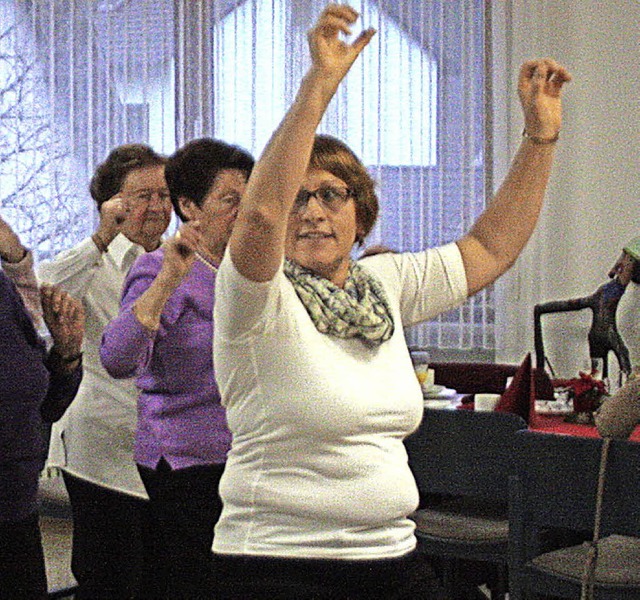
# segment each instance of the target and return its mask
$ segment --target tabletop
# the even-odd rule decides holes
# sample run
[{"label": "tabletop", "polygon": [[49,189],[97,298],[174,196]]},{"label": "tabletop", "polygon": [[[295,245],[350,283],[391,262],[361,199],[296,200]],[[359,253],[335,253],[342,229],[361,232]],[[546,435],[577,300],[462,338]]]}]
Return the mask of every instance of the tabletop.
[{"label": "tabletop", "polygon": [[[529,429],[557,434],[577,436],[582,437],[599,438],[600,436],[595,426],[591,424],[583,424],[568,422],[565,415],[536,413],[532,421],[529,425]],[[473,405],[465,402],[469,395],[461,394],[455,394],[454,396],[444,399],[425,399],[424,405],[426,408],[450,410],[468,409],[471,410]],[[638,425],[629,438],[629,441],[640,442],[640,425]]]}]

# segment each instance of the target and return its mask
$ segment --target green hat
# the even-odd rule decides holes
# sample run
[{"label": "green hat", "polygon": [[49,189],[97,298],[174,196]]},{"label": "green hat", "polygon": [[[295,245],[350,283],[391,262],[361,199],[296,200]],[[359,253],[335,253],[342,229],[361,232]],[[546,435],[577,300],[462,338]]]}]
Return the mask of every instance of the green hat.
[{"label": "green hat", "polygon": [[623,251],[630,255],[635,261],[640,261],[640,236],[630,241],[623,249]]}]

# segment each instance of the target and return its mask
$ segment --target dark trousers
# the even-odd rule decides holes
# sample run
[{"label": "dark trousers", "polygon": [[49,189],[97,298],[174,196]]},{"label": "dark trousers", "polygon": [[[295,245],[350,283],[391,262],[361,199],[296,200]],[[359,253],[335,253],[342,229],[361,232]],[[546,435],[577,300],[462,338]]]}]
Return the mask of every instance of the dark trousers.
[{"label": "dark trousers", "polygon": [[159,598],[182,599],[195,599],[207,597],[212,585],[212,555],[211,550],[215,525],[223,508],[218,492],[220,478],[224,470],[224,465],[197,466],[173,470],[163,458],[155,470],[139,465],[138,469],[150,499],[151,508],[159,529],[158,541],[162,544],[157,553],[168,576],[165,595]]},{"label": "dark trousers", "polygon": [[43,552],[37,512],[18,522],[7,521],[0,521],[0,600],[39,600],[47,597],[47,587]]},{"label": "dark trousers", "polygon": [[79,589],[75,596],[76,600],[95,599],[119,600],[136,598],[157,600],[160,596],[159,591],[162,587],[163,572],[157,568],[158,560],[153,554],[157,544],[154,539],[157,530],[147,501],[102,487],[63,473],[65,484],[70,498],[73,517],[72,571],[79,585]]},{"label": "dark trousers", "polygon": [[356,561],[243,557],[215,556],[215,566],[220,583],[209,597],[221,600],[413,600],[420,598],[431,600],[445,600],[444,593],[425,556],[415,552],[401,558],[388,560]]}]

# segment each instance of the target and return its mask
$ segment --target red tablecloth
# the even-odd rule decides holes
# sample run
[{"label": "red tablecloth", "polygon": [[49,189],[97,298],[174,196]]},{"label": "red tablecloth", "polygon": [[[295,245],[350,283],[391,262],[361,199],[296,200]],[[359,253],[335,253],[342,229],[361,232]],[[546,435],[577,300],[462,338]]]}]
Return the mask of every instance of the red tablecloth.
[{"label": "red tablecloth", "polygon": [[[569,423],[564,420],[564,416],[536,414],[534,421],[530,426],[530,429],[552,433],[595,438],[600,437],[595,426],[591,425],[584,425],[573,423]],[[636,442],[640,442],[640,425],[637,426],[629,439]]]}]

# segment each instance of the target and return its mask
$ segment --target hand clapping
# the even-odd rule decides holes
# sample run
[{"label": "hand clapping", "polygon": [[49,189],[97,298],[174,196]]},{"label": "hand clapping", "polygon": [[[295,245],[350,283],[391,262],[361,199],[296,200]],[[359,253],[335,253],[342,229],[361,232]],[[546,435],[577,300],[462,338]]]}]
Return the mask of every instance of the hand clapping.
[{"label": "hand clapping", "polygon": [[40,292],[44,320],[51,334],[54,343],[53,347],[60,358],[65,362],[70,358],[80,355],[84,335],[85,317],[83,304],[58,287],[47,284],[42,284]]}]

